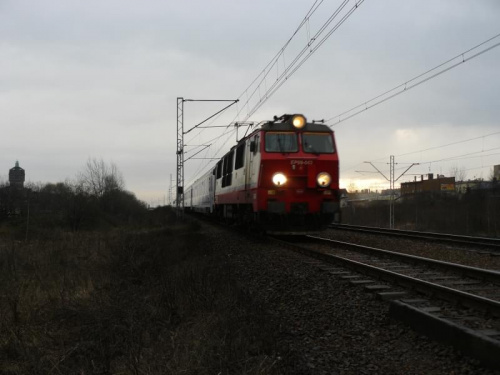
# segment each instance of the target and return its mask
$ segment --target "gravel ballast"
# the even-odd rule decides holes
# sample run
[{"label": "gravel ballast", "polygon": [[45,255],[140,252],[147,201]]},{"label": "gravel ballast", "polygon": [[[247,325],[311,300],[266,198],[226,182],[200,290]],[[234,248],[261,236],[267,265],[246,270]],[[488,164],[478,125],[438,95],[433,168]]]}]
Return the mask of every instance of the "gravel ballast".
[{"label": "gravel ballast", "polygon": [[239,286],[250,293],[253,303],[263,306],[279,327],[275,355],[281,360],[286,374],[500,374],[500,372],[482,367],[477,361],[464,356],[450,347],[435,342],[415,332],[401,323],[390,319],[388,313],[389,303],[375,299],[374,294],[365,291],[362,286],[354,286],[331,275],[312,264],[310,258],[268,243],[264,240],[256,240],[215,227],[208,226],[205,234],[227,254],[232,273]]}]

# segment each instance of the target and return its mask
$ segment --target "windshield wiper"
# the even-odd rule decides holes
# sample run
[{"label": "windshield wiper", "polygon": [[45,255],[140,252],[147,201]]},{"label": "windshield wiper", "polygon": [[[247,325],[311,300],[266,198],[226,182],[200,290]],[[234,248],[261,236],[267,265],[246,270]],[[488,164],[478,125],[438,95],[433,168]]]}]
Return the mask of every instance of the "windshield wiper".
[{"label": "windshield wiper", "polygon": [[279,151],[283,154],[285,153],[283,149],[282,142],[281,143],[281,138],[278,134],[277,138],[279,147]]}]

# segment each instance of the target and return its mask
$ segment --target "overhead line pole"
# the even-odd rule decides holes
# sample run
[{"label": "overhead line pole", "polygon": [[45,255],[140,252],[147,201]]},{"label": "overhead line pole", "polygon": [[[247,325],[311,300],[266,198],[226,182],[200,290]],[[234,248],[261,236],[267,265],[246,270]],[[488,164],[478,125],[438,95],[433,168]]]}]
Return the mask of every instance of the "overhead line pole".
[{"label": "overhead line pole", "polygon": [[[182,97],[177,97],[177,148],[176,152],[177,158],[177,169],[176,192],[176,210],[177,216],[182,216],[184,209],[184,166],[185,162],[191,158],[184,159],[185,154],[184,149],[184,135],[190,132],[204,123],[222,112],[239,101],[238,99],[234,100],[213,100],[185,99]],[[187,131],[184,133],[184,102],[233,102]],[[202,151],[202,150],[195,154],[195,155]]]},{"label": "overhead line pole", "polygon": [[390,196],[390,203],[389,207],[390,213],[389,218],[390,216],[390,224],[389,222],[390,229],[394,229],[394,203],[395,191],[394,193],[395,185],[395,170],[394,155],[390,155],[390,187],[391,191]]},{"label": "overhead line pole", "polygon": [[395,164],[394,155],[390,155],[390,178],[388,178],[371,162],[364,162],[370,164],[380,174],[388,181],[390,182],[390,190],[389,213],[389,225],[390,229],[394,229],[394,220],[395,216],[394,212],[395,190],[395,182],[400,178],[411,168],[415,165],[419,165],[419,163],[413,163],[397,178],[395,178]]},{"label": "overhead line pole", "polygon": [[184,201],[183,197],[184,191],[184,104],[185,100],[181,97],[177,97],[177,152],[176,150],[177,157],[177,169],[176,192],[176,212],[178,216],[181,216],[184,210]]}]

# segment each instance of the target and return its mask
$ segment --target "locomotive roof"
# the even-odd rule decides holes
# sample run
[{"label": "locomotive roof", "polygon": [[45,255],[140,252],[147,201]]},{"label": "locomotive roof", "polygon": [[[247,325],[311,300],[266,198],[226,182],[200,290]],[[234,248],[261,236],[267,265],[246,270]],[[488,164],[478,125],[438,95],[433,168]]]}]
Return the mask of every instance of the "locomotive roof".
[{"label": "locomotive roof", "polygon": [[[293,125],[288,122],[267,122],[261,126],[261,130],[270,131],[298,131]],[[323,124],[315,123],[306,123],[305,127],[301,129],[301,131],[312,132],[332,132],[332,130],[327,126]]]},{"label": "locomotive roof", "polygon": [[323,132],[334,133],[327,125],[313,122],[311,123],[307,122],[303,128],[299,129],[295,128],[292,124],[290,120],[294,115],[284,115],[279,118],[275,116],[275,121],[269,121],[265,122],[259,127],[254,129],[252,133],[243,138],[238,141],[236,145],[231,148],[231,150],[235,148],[240,144],[253,136],[260,131],[286,131],[295,132],[299,131],[312,132]]}]

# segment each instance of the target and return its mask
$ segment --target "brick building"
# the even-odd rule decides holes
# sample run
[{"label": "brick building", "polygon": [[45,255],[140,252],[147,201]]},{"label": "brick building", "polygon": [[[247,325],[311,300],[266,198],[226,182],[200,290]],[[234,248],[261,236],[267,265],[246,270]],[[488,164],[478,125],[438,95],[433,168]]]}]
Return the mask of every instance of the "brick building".
[{"label": "brick building", "polygon": [[419,193],[424,192],[428,192],[455,191],[455,177],[445,177],[439,174],[437,178],[434,178],[434,174],[430,173],[427,180],[424,180],[424,175],[422,175],[420,180],[415,179],[414,181],[410,182],[401,183],[401,196]]}]

